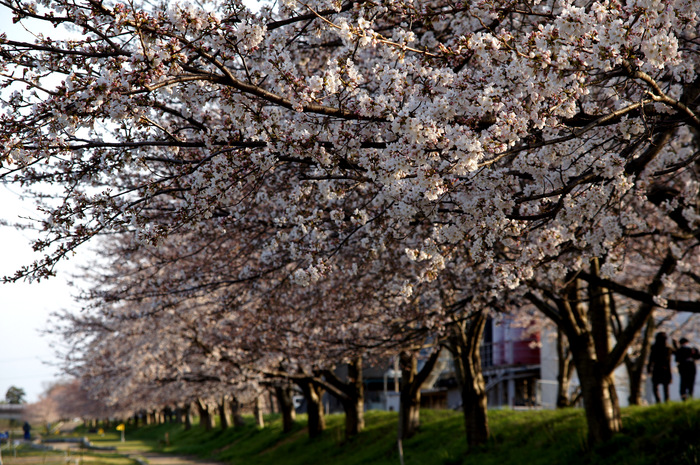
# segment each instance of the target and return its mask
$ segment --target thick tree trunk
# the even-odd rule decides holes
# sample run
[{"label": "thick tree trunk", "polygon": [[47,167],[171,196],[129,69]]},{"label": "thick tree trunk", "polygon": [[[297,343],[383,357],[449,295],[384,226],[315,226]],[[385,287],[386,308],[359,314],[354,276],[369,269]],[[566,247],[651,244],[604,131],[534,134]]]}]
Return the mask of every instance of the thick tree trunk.
[{"label": "thick tree trunk", "polygon": [[278,403],[278,407],[282,415],[283,425],[283,433],[290,433],[293,429],[296,417],[296,413],[293,402],[292,393],[292,389],[290,385],[284,386],[275,386],[275,393]]},{"label": "thick tree trunk", "polygon": [[[621,417],[619,405],[612,376],[613,368],[608,368],[611,355],[611,321],[613,301],[609,290],[600,286],[589,284],[588,289],[589,304],[588,309],[588,316],[591,323],[589,336],[583,330],[580,336],[576,337],[576,344],[572,344],[572,351],[578,374],[588,422],[589,441],[593,444],[599,444],[612,438],[615,433],[621,431]],[[598,276],[600,275],[600,260],[596,258],[591,261],[591,272]]]},{"label": "thick tree trunk", "polygon": [[348,438],[355,436],[361,432],[365,427],[364,414],[364,388],[362,370],[362,360],[359,358],[348,364],[348,382],[344,390],[345,398],[341,400],[345,413],[345,437]]},{"label": "thick tree trunk", "polygon": [[267,399],[271,415],[272,414],[278,413],[277,411],[275,399],[275,395],[274,391],[268,388],[267,390],[266,388]]},{"label": "thick tree trunk", "polygon": [[220,428],[223,430],[228,429],[231,425],[231,418],[228,400],[227,400],[226,396],[222,396],[220,403],[218,404],[218,408],[220,420]]},{"label": "thick tree trunk", "polygon": [[569,390],[574,366],[572,358],[565,335],[561,329],[557,329],[557,347],[558,363],[557,386],[557,397],[556,404],[557,408],[564,408],[571,406],[571,400],[569,396]]},{"label": "thick tree trunk", "polygon": [[[589,289],[588,316],[591,322],[590,327],[586,321],[586,314],[582,300],[578,295],[578,283],[576,279],[566,291],[566,299],[555,299],[557,308],[551,307],[531,294],[527,297],[560,326],[566,334],[580,383],[588,429],[588,440],[590,445],[600,444],[610,439],[621,427],[620,409],[612,377],[614,365],[611,361],[611,351],[605,349],[608,344],[609,332],[607,326],[602,324],[603,319],[600,314],[593,315],[597,312],[609,315],[605,302],[595,293],[597,289]],[[596,292],[605,293],[599,287]]]},{"label": "thick tree trunk", "polygon": [[232,413],[233,425],[237,428],[241,427],[245,425],[245,420],[244,420],[241,412],[242,408],[241,404],[235,396],[230,403]]},{"label": "thick tree trunk", "polygon": [[416,389],[415,384],[415,379],[418,373],[417,368],[417,353],[404,351],[399,354],[399,363],[401,370],[402,378],[402,383],[400,391],[400,399],[397,437],[402,440],[412,437],[417,431],[420,425],[420,403],[421,395],[420,388]]},{"label": "thick tree trunk", "polygon": [[254,409],[254,413],[256,424],[259,428],[264,428],[265,426],[263,414],[263,398],[261,393],[255,398]]},{"label": "thick tree trunk", "polygon": [[192,427],[192,408],[191,403],[187,402],[189,403],[184,404],[183,408],[182,408],[184,428],[186,430],[190,430]]},{"label": "thick tree trunk", "polygon": [[[610,325],[612,312],[611,293],[606,289],[590,283],[588,287],[588,309],[587,313],[579,296],[578,283],[576,279],[567,290],[567,300],[558,302],[560,313],[569,316],[569,322],[564,327],[579,379],[587,423],[589,444],[596,445],[611,439],[613,435],[621,429],[620,409],[612,377],[613,368],[611,349],[611,332]],[[600,272],[600,262],[594,258],[591,262],[591,273],[597,276]],[[587,325],[585,314],[590,324]]]},{"label": "thick tree trunk", "polygon": [[345,435],[346,439],[357,435],[365,428],[364,413],[364,397],[357,398],[353,401],[348,400],[342,403],[345,414]]},{"label": "thick tree trunk", "polygon": [[400,353],[399,358],[402,376],[402,384],[400,394],[399,420],[398,423],[398,438],[402,440],[412,437],[417,431],[420,425],[420,414],[421,388],[423,384],[427,379],[434,368],[440,354],[440,349],[436,348],[432,353],[420,371],[417,370],[418,360],[417,356],[419,352],[411,351],[412,352],[404,351]]},{"label": "thick tree trunk", "polygon": [[[621,421],[620,408],[613,381],[610,375],[601,372],[600,364],[594,357],[592,353],[593,349],[592,344],[586,344],[585,340],[571,344],[581,388],[587,422],[589,444],[594,445],[600,444],[611,439],[613,435],[621,430]],[[585,334],[579,339],[588,339]]]},{"label": "thick tree trunk", "polygon": [[319,437],[325,429],[325,419],[323,410],[322,399],[324,389],[313,384],[311,380],[305,379],[296,381],[301,389],[306,401],[307,409],[309,437],[313,439]]},{"label": "thick tree trunk", "polygon": [[[580,281],[574,278],[569,286],[563,290],[563,298],[553,298],[556,307],[547,304],[532,294],[528,294],[528,298],[563,330],[567,337],[580,383],[587,423],[589,445],[596,445],[608,440],[621,429],[620,409],[612,377],[613,369],[624,359],[624,354],[637,331],[641,328],[651,309],[642,310],[630,318],[626,329],[618,331],[617,345],[611,349],[611,330],[610,325],[613,308],[612,296],[609,290],[589,282],[587,298],[580,298]],[[591,275],[599,277],[600,269],[598,260],[594,258],[591,262]]]},{"label": "thick tree trunk", "polygon": [[323,379],[315,378],[314,382],[318,385],[323,387],[340,401],[345,413],[345,437],[348,438],[355,436],[364,429],[364,386],[362,374],[362,360],[358,358],[347,364],[348,372],[348,380],[342,380],[331,370],[322,370]]},{"label": "thick tree trunk", "polygon": [[214,413],[211,408],[207,407],[208,412],[207,419],[207,423],[204,428],[208,431],[210,431],[214,429],[216,425],[216,419]]},{"label": "thick tree trunk", "polygon": [[487,403],[486,388],[481,366],[481,359],[479,351],[485,325],[487,320],[485,312],[481,311],[473,315],[471,319],[455,324],[453,333],[448,346],[454,357],[457,379],[460,386],[467,441],[470,446],[485,445],[490,436],[487,413]]},{"label": "thick tree trunk", "polygon": [[215,424],[215,420],[208,406],[199,398],[196,403],[199,412],[200,420],[200,424],[206,431],[210,431],[214,428]]},{"label": "thick tree trunk", "polygon": [[487,444],[490,434],[487,415],[487,399],[484,379],[480,370],[474,372],[468,369],[462,381],[461,393],[463,404],[463,409],[467,441],[470,446]]}]

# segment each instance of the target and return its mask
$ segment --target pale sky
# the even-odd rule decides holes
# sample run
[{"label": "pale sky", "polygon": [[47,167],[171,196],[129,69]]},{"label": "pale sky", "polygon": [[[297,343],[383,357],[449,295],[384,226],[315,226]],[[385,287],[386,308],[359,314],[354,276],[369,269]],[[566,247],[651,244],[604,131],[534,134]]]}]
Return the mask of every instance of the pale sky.
[{"label": "pale sky", "polygon": [[[29,402],[36,401],[46,384],[57,379],[58,369],[46,363],[56,363],[55,351],[51,347],[51,339],[40,333],[47,328],[47,319],[52,311],[74,308],[71,295],[74,291],[67,283],[71,278],[68,271],[73,267],[68,264],[62,266],[58,276],[49,280],[31,284],[24,282],[13,284],[0,284],[0,400],[4,400],[8,388],[13,385],[24,389]],[[0,275],[11,275],[20,265],[32,263],[34,257],[30,243],[31,236],[29,232],[0,226],[0,240],[2,244],[2,258],[0,262]],[[20,191],[18,186],[7,187],[0,184],[0,218],[13,222],[18,221],[19,216],[37,216],[31,201],[22,202],[19,198]],[[31,35],[11,22],[11,16],[5,7],[0,6],[0,33],[5,32],[26,41],[31,41]],[[52,32],[45,31],[49,36]]]},{"label": "pale sky", "polygon": [[[70,264],[63,266],[55,278],[37,283],[22,282],[11,284],[0,284],[0,398],[3,399],[8,388],[13,385],[22,388],[27,392],[27,401],[35,401],[47,383],[55,379],[58,369],[46,363],[56,363],[55,351],[51,347],[52,339],[40,333],[47,328],[47,320],[52,311],[73,308],[74,304],[71,295],[74,290],[68,285]],[[30,263],[34,254],[31,249],[29,232],[16,230],[8,227],[0,227],[0,239],[3,244],[3,252],[0,264],[0,275],[10,275],[21,265]],[[31,202],[21,202],[17,195],[0,184],[0,215],[4,218],[10,220],[21,214],[27,216],[31,214]]]},{"label": "pale sky", "polygon": [[[8,388],[13,385],[25,389],[28,402],[35,402],[48,384],[59,379],[59,369],[54,366],[58,361],[51,343],[57,341],[41,334],[48,328],[47,321],[51,312],[63,309],[77,309],[78,305],[71,297],[78,291],[68,285],[77,262],[86,263],[94,256],[85,246],[74,259],[60,267],[57,277],[37,283],[0,284],[0,400],[3,400]],[[21,265],[30,263],[36,258],[31,249],[31,238],[28,232],[0,226],[0,240],[3,245],[0,263],[0,275],[11,275]],[[18,187],[6,187],[0,183],[0,218],[12,222],[17,220],[18,216],[37,217],[34,207],[30,201],[20,202]],[[0,33],[8,33],[8,37],[28,42],[33,42],[33,36],[22,27],[12,23],[12,15],[6,7],[0,5]],[[28,28],[40,31],[46,36],[58,38],[66,34],[59,29],[49,28],[43,22],[39,28],[24,20]],[[254,9],[259,8],[261,1],[248,1],[249,6]]]}]

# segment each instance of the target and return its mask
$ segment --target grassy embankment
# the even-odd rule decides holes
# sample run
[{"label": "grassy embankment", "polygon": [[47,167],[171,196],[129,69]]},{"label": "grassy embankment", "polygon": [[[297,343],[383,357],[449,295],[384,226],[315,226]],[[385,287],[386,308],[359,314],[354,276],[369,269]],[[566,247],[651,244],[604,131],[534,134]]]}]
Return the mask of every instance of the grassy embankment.
[{"label": "grassy embankment", "polygon": [[[623,409],[624,431],[607,444],[591,450],[587,445],[583,413],[579,408],[556,411],[527,411],[493,410],[489,415],[493,438],[487,446],[467,450],[461,414],[457,412],[422,410],[422,431],[403,444],[405,464],[437,465],[468,464],[491,465],[528,464],[600,464],[621,465],[666,464],[671,465],[700,464],[700,400],[691,402]],[[115,445],[121,448],[137,449],[192,456],[241,465],[379,465],[399,463],[395,436],[397,413],[371,411],[366,414],[367,427],[363,433],[349,441],[343,439],[343,415],[328,416],[328,428],[321,439],[310,441],[304,429],[305,417],[300,416],[296,430],[288,435],[281,434],[281,423],[278,417],[271,416],[265,429],[257,429],[251,418],[245,427],[223,431],[217,430],[208,433],[197,427],[187,432],[177,424],[154,425],[126,431],[127,443],[118,443],[116,433],[109,432],[104,438],[90,437],[98,445]],[[170,445],[164,444],[167,432]]]}]

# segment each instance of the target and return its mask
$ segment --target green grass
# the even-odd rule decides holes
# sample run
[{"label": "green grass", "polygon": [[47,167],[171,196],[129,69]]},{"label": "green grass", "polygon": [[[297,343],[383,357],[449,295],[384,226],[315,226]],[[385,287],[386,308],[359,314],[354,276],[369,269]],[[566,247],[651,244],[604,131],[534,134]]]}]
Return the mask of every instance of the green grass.
[{"label": "green grass", "polygon": [[3,465],[118,465],[136,465],[136,461],[116,452],[100,452],[80,450],[72,450],[67,453],[65,451],[37,450],[27,445],[21,444],[13,449],[7,446],[3,446],[2,453]]},{"label": "green grass", "polygon": [[[530,411],[495,410],[488,412],[492,436],[487,446],[469,449],[466,444],[461,412],[423,410],[421,431],[403,444],[405,465],[454,465],[463,464],[496,465],[551,464],[650,465],[654,464],[683,465],[700,464],[700,401],[623,409],[624,430],[608,443],[592,449],[587,446],[585,421],[582,410]],[[97,445],[116,445],[121,450],[146,450],[204,458],[236,465],[379,465],[400,463],[395,440],[397,413],[370,411],[366,413],[366,429],[358,436],[346,441],[343,434],[343,415],[327,416],[327,429],[321,438],[311,441],[305,432],[305,416],[299,416],[296,430],[283,435],[279,415],[267,416],[267,427],[259,430],[250,417],[242,428],[206,432],[198,426],[187,432],[182,425],[172,424],[146,426],[136,429],[126,429],[127,443],[120,443],[117,432],[90,438]],[[168,432],[170,445],[164,443]]]}]

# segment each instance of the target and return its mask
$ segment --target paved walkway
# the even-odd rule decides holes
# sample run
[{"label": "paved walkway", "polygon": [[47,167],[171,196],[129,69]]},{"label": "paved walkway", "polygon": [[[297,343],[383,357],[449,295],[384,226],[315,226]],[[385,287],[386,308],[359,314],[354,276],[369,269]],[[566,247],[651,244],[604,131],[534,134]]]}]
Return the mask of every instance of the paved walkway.
[{"label": "paved walkway", "polygon": [[[221,462],[210,461],[198,459],[194,457],[177,456],[146,451],[135,450],[131,450],[127,453],[120,453],[120,455],[136,461],[142,465],[228,465]],[[69,465],[73,463],[61,456],[57,457],[57,461],[40,454],[37,455],[17,457],[13,457],[12,451],[3,449],[2,452],[2,465],[31,465],[42,464],[49,465],[52,463],[65,463]],[[55,450],[70,451],[74,450],[77,452],[79,449],[77,443],[50,443],[51,447]]]}]

